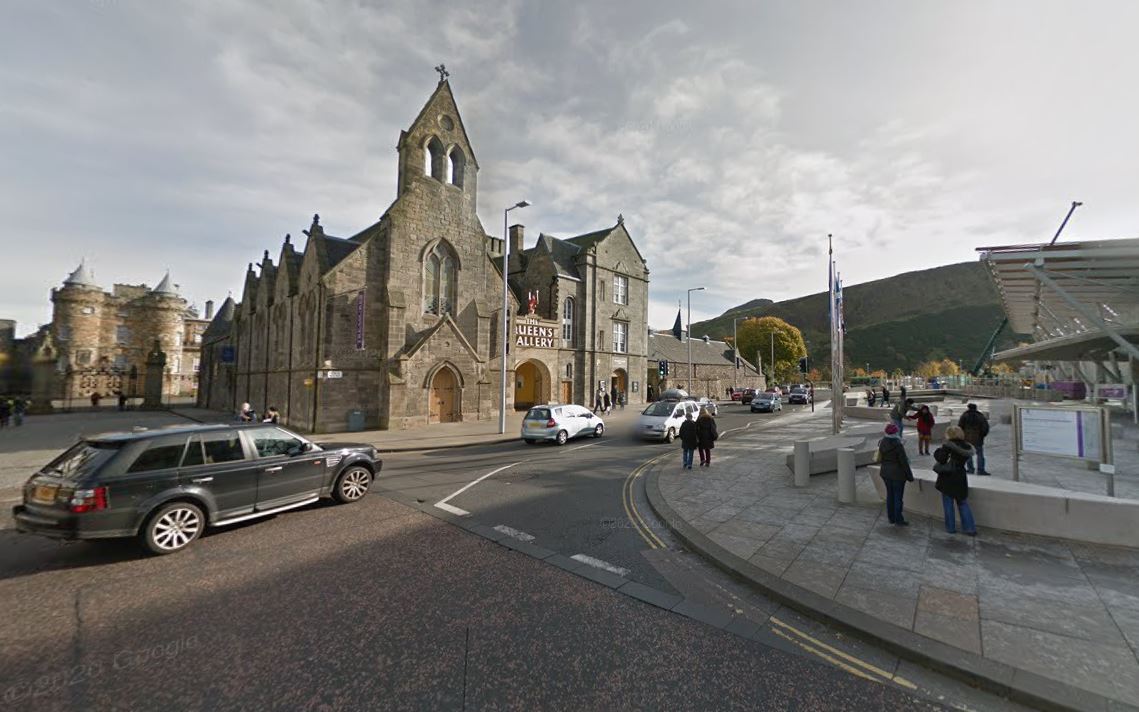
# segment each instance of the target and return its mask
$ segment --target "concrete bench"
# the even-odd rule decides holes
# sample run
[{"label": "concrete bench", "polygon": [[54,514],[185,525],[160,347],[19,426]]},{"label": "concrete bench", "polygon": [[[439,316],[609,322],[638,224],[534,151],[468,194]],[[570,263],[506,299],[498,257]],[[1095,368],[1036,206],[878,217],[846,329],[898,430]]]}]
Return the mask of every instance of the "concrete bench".
[{"label": "concrete bench", "polygon": [[[888,421],[892,407],[873,407],[862,405],[856,406],[848,406],[844,408],[844,415],[853,418],[879,421],[884,422]],[[943,407],[936,404],[928,405],[936,419],[938,415],[939,409]],[[911,422],[907,420],[907,425]]]},{"label": "concrete bench", "polygon": [[[837,449],[850,447],[855,449],[855,463],[856,467],[864,466],[873,463],[876,449],[876,441],[864,444],[864,437],[831,436],[809,441],[810,449],[810,461],[809,474],[814,475],[837,471]],[[786,456],[787,467],[794,473],[794,452]]]},{"label": "concrete bench", "polygon": [[[1139,546],[1139,500],[1122,499],[1006,480],[993,477],[970,477],[968,502],[978,526],[1051,537],[1133,548]],[[941,495],[935,488],[936,474],[929,470],[914,469],[915,482],[907,484],[904,499],[904,510],[925,515],[942,521],[944,517]],[[867,468],[880,499],[885,502],[885,486],[878,472],[880,467],[876,465]]]}]

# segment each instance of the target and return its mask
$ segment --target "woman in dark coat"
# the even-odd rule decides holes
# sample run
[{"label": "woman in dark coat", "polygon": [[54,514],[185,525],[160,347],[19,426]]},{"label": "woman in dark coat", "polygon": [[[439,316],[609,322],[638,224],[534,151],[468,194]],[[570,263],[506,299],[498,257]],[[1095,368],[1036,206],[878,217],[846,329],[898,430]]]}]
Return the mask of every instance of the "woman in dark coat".
[{"label": "woman in dark coat", "polygon": [[946,442],[933,454],[938,463],[934,468],[937,473],[936,488],[942,495],[946,531],[951,534],[956,532],[956,517],[954,509],[955,502],[960,515],[963,533],[976,537],[976,528],[973,516],[967,501],[968,489],[965,464],[974,454],[972,446],[966,441],[963,429],[958,426],[950,426],[946,432]]},{"label": "woman in dark coat", "polygon": [[707,409],[702,407],[699,416],[696,421],[696,426],[698,441],[698,445],[701,462],[701,466],[710,466],[711,458],[711,449],[714,448],[714,443],[718,438],[718,434],[715,421]]},{"label": "woman in dark coat", "polygon": [[699,438],[695,421],[693,420],[691,412],[686,412],[685,420],[681,425],[679,431],[682,450],[682,468],[692,470],[692,465],[694,452],[699,446]]},{"label": "woman in dark coat", "polygon": [[903,515],[903,496],[906,482],[914,480],[906,451],[897,426],[892,422],[885,427],[885,434],[878,444],[878,460],[880,464],[880,475],[886,487],[886,497],[887,515],[890,523],[899,526],[909,526]]}]

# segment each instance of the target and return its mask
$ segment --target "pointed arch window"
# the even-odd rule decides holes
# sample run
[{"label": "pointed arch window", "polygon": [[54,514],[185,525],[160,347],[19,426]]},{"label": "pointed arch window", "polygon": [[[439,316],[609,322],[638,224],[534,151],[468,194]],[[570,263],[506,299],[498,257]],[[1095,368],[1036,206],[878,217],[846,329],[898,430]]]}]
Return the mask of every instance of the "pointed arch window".
[{"label": "pointed arch window", "polygon": [[424,312],[439,315],[453,313],[457,300],[457,272],[458,262],[453,252],[445,242],[440,242],[426,254],[424,268]]},{"label": "pointed arch window", "polygon": [[445,162],[448,160],[442,142],[436,137],[432,136],[425,145],[424,149],[425,163],[424,168],[425,174],[443,182],[444,178]]},{"label": "pointed arch window", "polygon": [[465,155],[459,147],[455,145],[447,155],[447,182],[458,187],[462,187],[463,183],[466,160]]},{"label": "pointed arch window", "polygon": [[563,305],[562,324],[562,339],[564,348],[572,348],[574,345],[574,323],[576,307],[575,301],[573,297],[567,297],[564,301]]}]

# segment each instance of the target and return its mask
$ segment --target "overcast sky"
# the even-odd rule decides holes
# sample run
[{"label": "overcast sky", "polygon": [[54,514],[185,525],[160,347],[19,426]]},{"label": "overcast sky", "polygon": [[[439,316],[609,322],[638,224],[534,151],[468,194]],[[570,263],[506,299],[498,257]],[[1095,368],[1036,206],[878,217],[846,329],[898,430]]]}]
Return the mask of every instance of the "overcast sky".
[{"label": "overcast sky", "polygon": [[256,9],[244,3],[119,0],[8,0],[0,9],[0,203],[4,217],[0,318],[16,318],[22,335],[50,319],[49,292],[86,256],[101,284],[157,282],[167,268],[191,302],[239,297],[245,266],[268,248],[275,259],[285,232],[298,239],[316,211],[329,233],[346,237],[375,221],[395,196],[396,142],[437,84],[433,66],[444,61],[479,162],[479,213],[487,230],[497,235],[502,208],[524,198],[534,206],[516,214],[533,243],[539,231],[566,237],[613,224],[621,212],[651,269],[649,322],[667,328],[687,287],[706,286],[693,300],[694,320],[757,297],[782,299],[824,290],[826,235],[834,232],[836,254],[847,285],[937,265],[975,259],[975,246],[1050,240],[1072,199],[1085,201],[1063,236],[1068,240],[1139,237],[1139,54],[1134,48],[1139,2],[1023,0],[890,2],[512,2],[500,0],[354,2],[279,0]]}]

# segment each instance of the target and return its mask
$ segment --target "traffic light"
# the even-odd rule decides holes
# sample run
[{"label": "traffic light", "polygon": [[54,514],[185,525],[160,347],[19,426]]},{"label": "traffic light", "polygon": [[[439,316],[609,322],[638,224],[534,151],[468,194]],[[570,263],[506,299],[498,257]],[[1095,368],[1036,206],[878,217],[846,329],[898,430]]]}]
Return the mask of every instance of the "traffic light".
[{"label": "traffic light", "polygon": [[663,360],[658,360],[658,375],[662,378],[666,376],[667,372],[667,362]]},{"label": "traffic light", "polygon": [[809,369],[808,357],[801,357],[799,360],[799,368],[800,372],[804,374],[808,373]]}]

